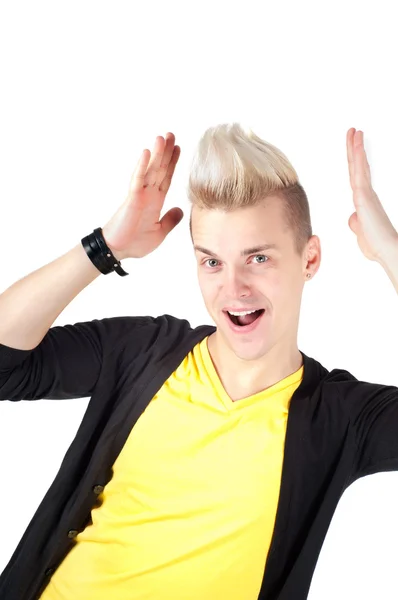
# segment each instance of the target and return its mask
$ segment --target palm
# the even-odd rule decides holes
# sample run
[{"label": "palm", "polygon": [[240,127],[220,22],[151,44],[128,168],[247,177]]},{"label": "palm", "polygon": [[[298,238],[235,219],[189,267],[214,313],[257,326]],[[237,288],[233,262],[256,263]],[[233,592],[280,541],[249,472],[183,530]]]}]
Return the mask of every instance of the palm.
[{"label": "palm", "polygon": [[384,254],[389,251],[390,246],[397,243],[397,233],[386,213],[377,195],[372,186],[370,170],[363,143],[363,132],[350,128],[347,133],[347,153],[350,183],[353,193],[353,200],[356,211],[349,217],[349,226],[356,235],[358,244],[365,257],[371,260],[381,262]]},{"label": "palm", "polygon": [[172,133],[168,133],[165,141],[161,135],[157,137],[152,156],[149,150],[145,149],[142,154],[131,179],[128,195],[124,203],[103,229],[104,236],[108,243],[113,249],[122,251],[124,255],[137,257],[144,256],[159,246],[167,233],[182,219],[183,211],[177,207],[172,208],[160,220],[160,215],[180,153],[180,146],[174,146],[175,137]]}]

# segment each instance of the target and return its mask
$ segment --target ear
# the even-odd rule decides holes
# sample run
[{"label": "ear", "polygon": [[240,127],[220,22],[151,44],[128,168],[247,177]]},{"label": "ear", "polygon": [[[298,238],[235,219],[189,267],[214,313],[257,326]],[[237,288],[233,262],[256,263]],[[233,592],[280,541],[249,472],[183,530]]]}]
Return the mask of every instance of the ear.
[{"label": "ear", "polygon": [[307,247],[305,251],[304,271],[311,270],[312,276],[316,273],[320,266],[321,258],[321,244],[320,239],[317,235],[313,235],[307,243]]}]

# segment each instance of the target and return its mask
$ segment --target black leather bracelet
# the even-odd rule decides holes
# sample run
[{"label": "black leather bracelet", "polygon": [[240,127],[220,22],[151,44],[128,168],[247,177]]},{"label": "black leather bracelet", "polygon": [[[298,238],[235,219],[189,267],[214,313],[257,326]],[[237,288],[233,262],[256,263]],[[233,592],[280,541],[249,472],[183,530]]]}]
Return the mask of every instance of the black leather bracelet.
[{"label": "black leather bracelet", "polygon": [[98,227],[90,234],[81,239],[81,242],[88,256],[92,262],[101,273],[106,275],[114,271],[121,276],[129,275],[121,266],[121,263],[116,258],[108,247],[102,233],[102,228]]}]

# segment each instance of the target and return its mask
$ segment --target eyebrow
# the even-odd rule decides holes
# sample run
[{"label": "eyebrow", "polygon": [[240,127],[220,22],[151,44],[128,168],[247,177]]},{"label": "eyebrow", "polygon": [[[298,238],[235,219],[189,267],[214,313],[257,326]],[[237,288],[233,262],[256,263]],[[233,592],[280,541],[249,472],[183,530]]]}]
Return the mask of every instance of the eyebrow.
[{"label": "eyebrow", "polygon": [[[240,254],[241,256],[245,256],[266,250],[273,249],[279,250],[279,247],[275,244],[265,244],[260,246],[256,246],[242,250]],[[204,254],[212,256],[219,258],[214,252],[198,245],[194,245],[195,250]]]}]

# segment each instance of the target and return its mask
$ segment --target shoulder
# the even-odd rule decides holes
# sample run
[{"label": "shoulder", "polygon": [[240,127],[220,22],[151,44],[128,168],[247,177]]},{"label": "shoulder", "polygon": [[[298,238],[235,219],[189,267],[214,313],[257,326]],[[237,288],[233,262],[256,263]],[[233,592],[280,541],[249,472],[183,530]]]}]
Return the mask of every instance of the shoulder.
[{"label": "shoulder", "polygon": [[165,351],[182,346],[188,348],[192,347],[207,335],[213,332],[216,328],[210,325],[199,325],[194,328],[187,319],[168,314],[163,314],[158,316],[146,315],[135,316],[127,315],[111,317],[106,317],[96,322],[103,331],[103,335],[108,341],[107,346],[108,352],[121,351],[126,348],[135,354],[154,350]]}]

